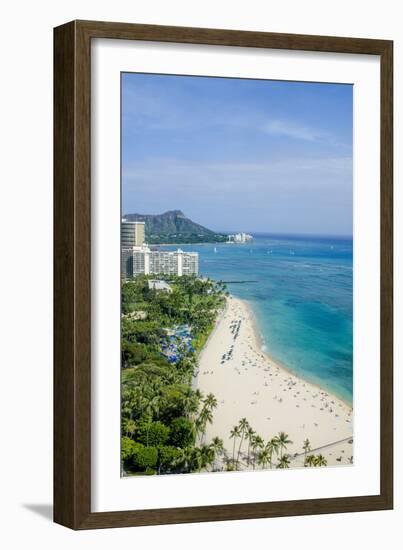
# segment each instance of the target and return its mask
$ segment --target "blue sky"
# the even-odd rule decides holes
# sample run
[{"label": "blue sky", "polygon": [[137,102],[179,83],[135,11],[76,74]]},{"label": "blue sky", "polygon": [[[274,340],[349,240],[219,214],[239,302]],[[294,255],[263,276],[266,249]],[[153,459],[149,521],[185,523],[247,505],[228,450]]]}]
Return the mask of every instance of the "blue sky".
[{"label": "blue sky", "polygon": [[237,231],[352,235],[352,103],[353,89],[351,85],[329,84],[124,73],[122,79],[122,213],[135,212],[149,214],[161,213],[167,210],[180,209],[193,220],[217,231]]}]

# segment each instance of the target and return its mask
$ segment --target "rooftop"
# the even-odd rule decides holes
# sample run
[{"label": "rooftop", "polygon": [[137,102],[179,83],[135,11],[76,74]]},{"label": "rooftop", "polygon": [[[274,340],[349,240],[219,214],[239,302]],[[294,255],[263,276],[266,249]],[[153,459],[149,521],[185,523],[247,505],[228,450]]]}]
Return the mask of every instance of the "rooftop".
[{"label": "rooftop", "polygon": [[162,280],[148,280],[148,284],[149,288],[157,291],[162,290],[160,291],[172,292],[172,288],[169,284]]}]

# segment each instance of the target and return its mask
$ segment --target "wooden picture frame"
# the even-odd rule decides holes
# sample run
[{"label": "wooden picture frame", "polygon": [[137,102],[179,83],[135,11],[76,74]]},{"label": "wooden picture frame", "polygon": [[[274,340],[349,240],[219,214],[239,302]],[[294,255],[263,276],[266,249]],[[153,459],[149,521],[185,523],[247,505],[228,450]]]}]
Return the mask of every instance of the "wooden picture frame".
[{"label": "wooden picture frame", "polygon": [[[391,509],[393,505],[393,311],[392,296],[393,274],[392,198],[393,158],[393,42],[383,40],[300,35],[85,21],[73,21],[54,29],[54,292],[54,521],[73,529],[100,528],[257,518]],[[91,513],[91,382],[90,369],[91,347],[91,277],[90,223],[91,219],[90,120],[91,44],[93,38],[99,38],[280,49],[362,54],[380,56],[381,70],[381,279],[381,421],[380,491],[377,495],[290,501],[220,505],[161,509]]]}]

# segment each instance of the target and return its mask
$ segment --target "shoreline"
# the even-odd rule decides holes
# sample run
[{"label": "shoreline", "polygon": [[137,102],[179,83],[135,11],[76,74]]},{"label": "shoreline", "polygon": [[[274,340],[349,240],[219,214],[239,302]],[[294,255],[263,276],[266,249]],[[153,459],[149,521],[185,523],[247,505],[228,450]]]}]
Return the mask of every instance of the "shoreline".
[{"label": "shoreline", "polygon": [[266,356],[268,360],[276,364],[280,368],[289,374],[317,388],[319,391],[328,393],[344,403],[348,407],[353,408],[353,402],[351,402],[330,389],[322,386],[318,383],[302,376],[287,365],[268,353],[264,348],[266,344],[260,331],[258,321],[256,315],[250,302],[247,300],[234,297],[234,298],[243,302],[248,309],[251,319],[251,323],[254,331],[256,342],[262,353]]},{"label": "shoreline", "polygon": [[219,326],[220,323],[228,308],[228,301],[226,298],[226,303],[223,309],[219,311],[215,321],[214,326],[211,331],[203,347],[199,352],[197,356],[197,362],[198,366],[195,374],[192,379],[192,384],[191,382],[192,389],[196,389],[197,387],[200,368],[200,364],[203,354],[209,343],[211,339],[214,335]]},{"label": "shoreline", "polygon": [[230,431],[242,417],[246,417],[250,424],[265,441],[284,430],[293,442],[286,451],[292,455],[300,455],[292,458],[292,467],[303,466],[301,455],[303,442],[306,438],[310,440],[312,449],[324,448],[323,452],[329,465],[350,464],[353,459],[353,407],[329,391],[302,378],[277,361],[261,348],[264,345],[253,310],[248,302],[230,295],[226,300],[226,307],[219,313],[215,325],[198,357],[198,371],[193,383],[205,394],[212,392],[217,397],[218,405],[214,412],[213,422],[206,427],[206,443],[216,436],[222,439],[229,455],[234,441],[229,437]]}]

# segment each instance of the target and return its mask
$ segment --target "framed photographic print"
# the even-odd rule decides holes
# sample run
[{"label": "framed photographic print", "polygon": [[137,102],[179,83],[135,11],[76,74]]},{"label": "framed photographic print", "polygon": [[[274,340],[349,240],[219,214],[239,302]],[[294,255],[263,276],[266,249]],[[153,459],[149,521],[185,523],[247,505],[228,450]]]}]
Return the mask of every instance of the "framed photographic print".
[{"label": "framed photographic print", "polygon": [[54,393],[54,521],[74,529],[115,527],[389,509],[393,507],[392,257],[392,90],[392,41],[81,21],[74,21],[54,29],[55,98],[54,215],[55,226]]}]

